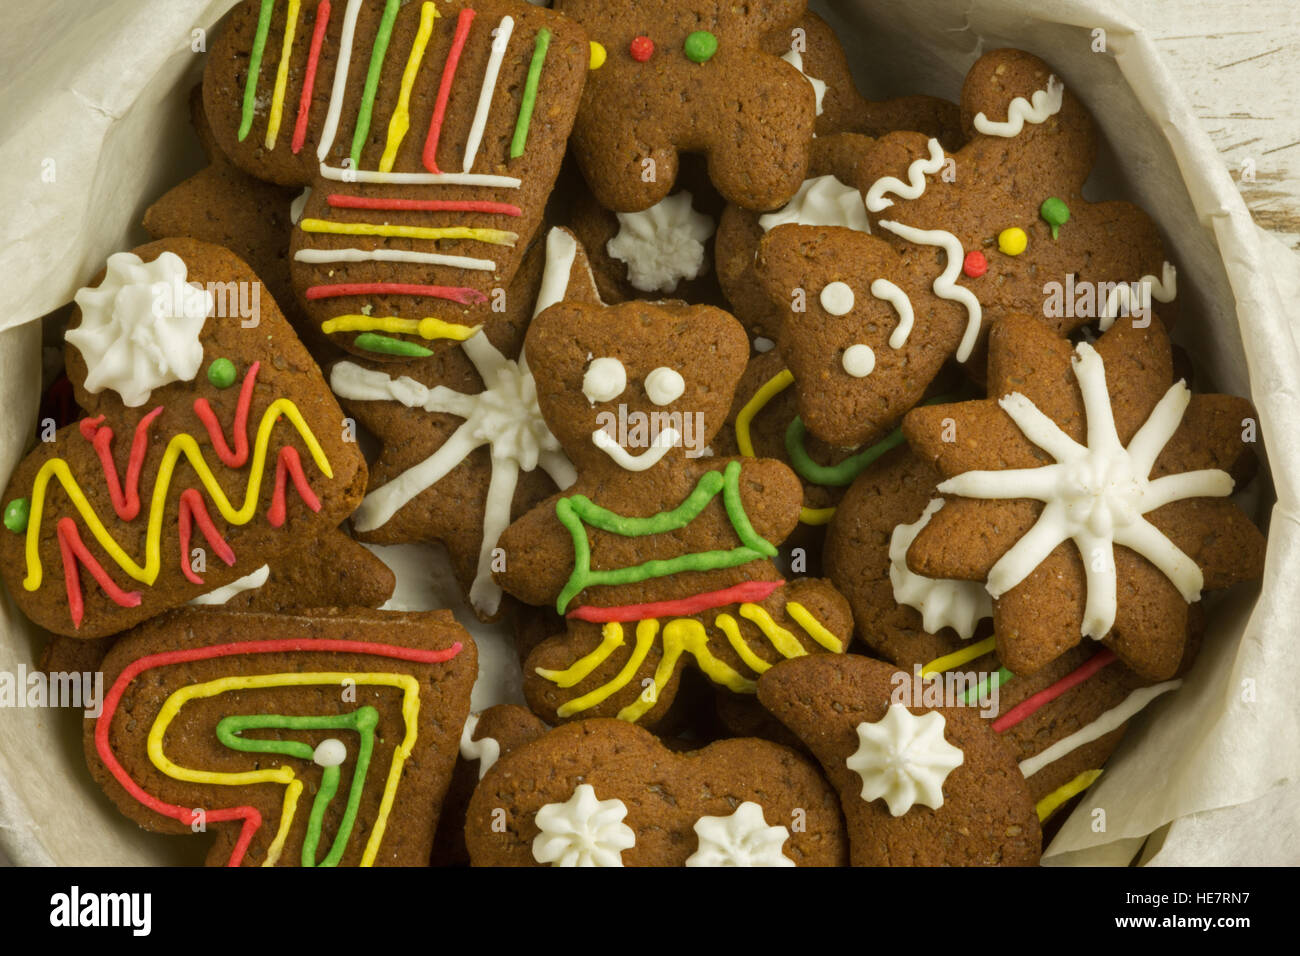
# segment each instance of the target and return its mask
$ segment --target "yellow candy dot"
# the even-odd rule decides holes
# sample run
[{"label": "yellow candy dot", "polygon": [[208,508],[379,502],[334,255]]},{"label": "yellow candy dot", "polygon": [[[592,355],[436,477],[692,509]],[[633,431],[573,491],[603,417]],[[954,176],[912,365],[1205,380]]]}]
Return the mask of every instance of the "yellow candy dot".
[{"label": "yellow candy dot", "polygon": [[603,45],[595,41],[590,41],[590,54],[589,69],[594,71],[600,68],[606,61],[607,57],[607,53]]},{"label": "yellow candy dot", "polygon": [[998,249],[1004,254],[1011,256],[1017,256],[1023,253],[1027,247],[1028,239],[1027,235],[1023,229],[1015,227],[1003,230],[998,237]]}]

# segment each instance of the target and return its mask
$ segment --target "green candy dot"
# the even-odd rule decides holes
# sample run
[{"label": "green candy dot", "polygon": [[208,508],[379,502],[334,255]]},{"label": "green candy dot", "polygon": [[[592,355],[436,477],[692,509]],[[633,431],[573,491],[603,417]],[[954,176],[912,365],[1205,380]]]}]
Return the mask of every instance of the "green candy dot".
[{"label": "green candy dot", "polygon": [[684,47],[687,58],[696,63],[704,63],[711,59],[716,53],[719,45],[717,37],[709,31],[697,31],[692,33],[687,37]]},{"label": "green candy dot", "polygon": [[1058,239],[1060,227],[1070,220],[1070,210],[1064,201],[1057,197],[1048,197],[1040,207],[1040,216],[1050,225],[1053,239]]},{"label": "green candy dot", "polygon": [[4,524],[7,529],[16,534],[24,532],[28,524],[30,507],[27,499],[23,498],[11,500],[4,510]]},{"label": "green candy dot", "polygon": [[236,367],[230,359],[222,357],[214,360],[210,365],[207,373],[209,381],[218,388],[224,389],[230,387],[235,383],[237,375]]}]

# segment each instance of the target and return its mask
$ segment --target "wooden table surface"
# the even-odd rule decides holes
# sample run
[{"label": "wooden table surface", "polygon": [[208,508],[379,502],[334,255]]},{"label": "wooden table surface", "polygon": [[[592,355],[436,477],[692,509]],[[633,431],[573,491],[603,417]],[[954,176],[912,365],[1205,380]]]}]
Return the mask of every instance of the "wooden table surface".
[{"label": "wooden table surface", "polygon": [[1258,224],[1276,233],[1293,249],[1300,251],[1300,0],[1117,0],[1117,5],[1148,30],[1232,174]]}]

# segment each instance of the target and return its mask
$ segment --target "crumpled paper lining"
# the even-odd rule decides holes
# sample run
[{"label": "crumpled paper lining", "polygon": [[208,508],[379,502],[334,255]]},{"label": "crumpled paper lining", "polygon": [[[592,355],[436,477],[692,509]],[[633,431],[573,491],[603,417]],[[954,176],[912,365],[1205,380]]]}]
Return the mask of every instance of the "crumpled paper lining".
[{"label": "crumpled paper lining", "polygon": [[[1291,584],[1300,570],[1295,477],[1300,474],[1300,446],[1287,439],[1300,430],[1300,406],[1292,392],[1300,361],[1291,329],[1300,299],[1294,255],[1255,227],[1223,164],[1161,63],[1150,39],[1106,2],[1007,0],[955,4],[947,0],[832,0],[812,4],[840,30],[866,92],[879,97],[921,92],[957,99],[966,70],[984,50],[1014,45],[1044,56],[1091,109],[1107,140],[1089,195],[1138,201],[1159,222],[1178,273],[1184,320],[1177,334],[1218,390],[1251,395],[1258,408],[1277,501],[1272,509],[1267,574],[1261,593],[1241,588],[1214,607],[1202,657],[1182,690],[1158,701],[1145,713],[1045,855],[1049,863],[1124,865],[1138,856],[1154,865],[1298,861],[1300,826],[1293,809],[1300,793],[1300,709],[1292,705],[1300,659],[1286,623],[1300,619],[1300,600]],[[8,475],[25,450],[36,408],[39,328],[29,322],[67,302],[109,253],[137,244],[142,210],[198,164],[184,100],[202,65],[190,50],[191,30],[213,24],[234,0],[105,0],[92,8],[76,0],[53,0],[15,12],[0,40],[0,108],[14,131],[0,147],[0,181],[9,214],[0,224],[0,263],[6,275],[40,277],[0,287],[0,398],[10,413],[0,419],[0,474]],[[0,846],[18,863],[111,864],[191,860],[197,842],[145,834],[122,817],[90,781],[80,749],[77,714],[16,708],[0,722]],[[31,667],[43,638],[14,609],[6,594],[0,606],[0,670]],[[403,553],[397,605],[415,608],[445,600],[454,588],[420,572],[420,553]],[[517,674],[504,644],[489,649],[474,706],[518,697]],[[1091,53],[1091,30],[1106,29],[1109,53]],[[39,180],[45,158],[55,159],[56,183]],[[502,632],[474,627],[483,649]],[[1255,703],[1241,701],[1242,681],[1254,681]],[[1105,811],[1105,832],[1093,832],[1097,808]],[[1267,499],[1268,474],[1256,480]]]}]

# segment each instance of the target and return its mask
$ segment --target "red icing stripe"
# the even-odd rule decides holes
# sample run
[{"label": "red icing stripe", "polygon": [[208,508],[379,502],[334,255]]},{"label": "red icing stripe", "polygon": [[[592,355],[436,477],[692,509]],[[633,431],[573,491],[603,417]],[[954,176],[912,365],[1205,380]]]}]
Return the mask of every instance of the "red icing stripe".
[{"label": "red icing stripe", "polygon": [[423,151],[423,164],[428,171],[436,174],[441,172],[437,164],[436,156],[447,104],[461,55],[466,42],[475,13],[472,9],[465,8],[460,11],[455,35],[442,74],[434,111]]},{"label": "red icing stripe", "polygon": [[[95,725],[95,746],[101,760],[120,785],[136,800],[153,811],[190,826],[194,819],[194,811],[190,808],[164,802],[146,792],[126,772],[109,746],[109,732],[114,715],[127,686],[141,673],[158,667],[247,654],[314,651],[365,654],[418,663],[443,663],[456,657],[463,647],[458,641],[444,651],[428,651],[351,640],[298,639],[291,640],[253,641],[159,653],[133,661],[119,674],[105,698],[102,712]],[[262,824],[260,812],[250,805],[206,811],[205,820],[212,822],[244,820],[242,828],[227,865],[233,868],[241,864],[253,837]]]},{"label": "red icing stripe", "polygon": [[724,589],[698,594],[687,598],[657,602],[609,607],[581,606],[567,613],[566,617],[597,623],[616,622],[625,623],[653,618],[690,615],[726,605],[762,601],[783,585],[784,581],[767,582],[749,581]]},{"label": "red icing stripe", "polygon": [[140,476],[148,448],[148,434],[151,423],[164,411],[161,406],[149,413],[137,424],[128,461],[125,488],[121,484],[112,452],[113,429],[101,426],[105,416],[80,421],[80,430],[83,436],[92,443],[101,463],[113,506],[119,518],[125,521],[132,521],[139,514],[140,502],[138,492]]},{"label": "red icing stripe", "polygon": [[454,287],[383,282],[370,283],[343,283],[308,287],[304,296],[309,300],[350,296],[381,295],[394,295],[435,298],[454,302],[464,305],[487,302],[487,296],[479,290],[466,287]]},{"label": "red icing stripe", "polygon": [[315,79],[319,63],[322,45],[328,23],[331,8],[329,0],[322,0],[317,9],[313,35],[310,47],[291,147],[293,154],[298,154],[304,146]]},{"label": "red icing stripe", "polygon": [[251,408],[252,395],[261,362],[253,362],[246,374],[236,408],[234,431],[235,447],[233,451],[227,445],[221,425],[206,398],[196,399],[193,406],[195,412],[207,430],[215,452],[226,466],[232,468],[242,467],[248,458],[249,448],[247,433],[247,424]]},{"label": "red icing stripe", "polygon": [[79,628],[84,616],[84,603],[80,580],[79,565],[84,565],[109,598],[122,607],[135,607],[141,604],[140,592],[127,592],[118,587],[95,557],[88,550],[81,538],[74,520],[65,516],[57,522],[57,533],[64,569],[68,603],[74,628]]},{"label": "red icing stripe", "polygon": [[501,202],[466,200],[424,200],[357,196],[342,194],[330,194],[327,201],[330,207],[371,210],[441,212],[462,212],[505,215],[515,217],[522,216],[522,209],[515,205]]},{"label": "red icing stripe", "polygon": [[993,722],[993,728],[996,732],[1001,733],[1025,719],[1044,706],[1074,687],[1079,685],[1097,673],[1116,659],[1114,652],[1109,649],[1103,649],[1074,671],[1050,686],[1026,699]]},{"label": "red icing stripe", "polygon": [[311,488],[303,471],[298,451],[292,447],[283,447],[278,457],[275,482],[271,506],[268,510],[268,521],[272,527],[280,528],[284,523],[287,515],[286,488],[286,477],[291,476],[296,490],[301,498],[314,513],[321,509],[321,503]]},{"label": "red icing stripe", "polygon": [[204,584],[203,580],[192,568],[189,559],[189,548],[193,523],[197,522],[199,528],[211,547],[227,566],[233,566],[235,562],[235,553],[217,529],[209,514],[203,496],[195,489],[191,488],[182,492],[179,499],[178,530],[181,568],[187,579],[196,584]]}]

